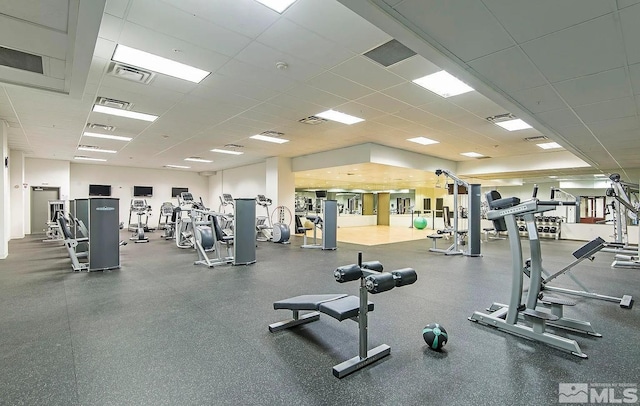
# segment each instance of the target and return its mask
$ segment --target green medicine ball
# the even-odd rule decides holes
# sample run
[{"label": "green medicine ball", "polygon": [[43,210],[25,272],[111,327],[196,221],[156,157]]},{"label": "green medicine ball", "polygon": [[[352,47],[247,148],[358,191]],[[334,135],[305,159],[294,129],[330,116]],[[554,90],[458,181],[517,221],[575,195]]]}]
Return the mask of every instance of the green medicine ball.
[{"label": "green medicine ball", "polygon": [[429,323],[423,330],[423,337],[425,341],[429,346],[432,350],[439,350],[445,345],[448,340],[448,335],[446,331],[442,326],[437,323]]}]

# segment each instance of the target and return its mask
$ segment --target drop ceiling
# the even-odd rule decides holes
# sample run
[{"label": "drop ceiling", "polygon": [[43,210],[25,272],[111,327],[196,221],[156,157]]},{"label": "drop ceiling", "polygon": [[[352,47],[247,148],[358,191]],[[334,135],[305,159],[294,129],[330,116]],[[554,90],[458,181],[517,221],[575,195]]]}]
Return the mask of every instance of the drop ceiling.
[{"label": "drop ceiling", "polygon": [[[175,0],[107,0],[102,10],[81,10],[78,0],[58,0],[46,14],[28,2],[13,0],[0,3],[0,18],[13,21],[29,41],[7,44],[9,36],[0,36],[0,45],[35,54],[35,43],[49,37],[26,29],[34,24],[65,38],[56,49],[69,50],[75,61],[87,60],[87,70],[65,70],[65,81],[85,84],[78,94],[13,82],[1,73],[13,68],[0,69],[0,119],[9,122],[9,146],[31,157],[70,160],[77,154],[106,159],[106,165],[161,168],[165,165],[190,165],[189,171],[214,171],[260,162],[271,156],[294,157],[365,143],[374,143],[459,162],[470,160],[459,153],[472,151],[495,158],[548,153],[523,138],[544,135],[604,172],[640,168],[638,155],[640,123],[637,114],[640,91],[640,50],[632,39],[640,26],[640,5],[611,1],[565,2],[483,1],[467,7],[460,1],[361,1],[357,8],[350,1],[298,0],[281,15],[252,0],[230,0],[210,2]],[[113,52],[118,43],[213,72],[198,85],[157,73],[148,85],[109,74]],[[468,82],[480,90],[444,99],[412,83],[415,79],[445,68],[454,60]],[[362,55],[395,37],[419,54],[385,68]],[[160,116],[152,123],[91,112],[97,97],[128,101],[132,110]],[[298,121],[331,108],[363,118],[364,122],[349,126],[331,121],[312,126]],[[486,117],[512,112],[535,126],[531,129],[511,133],[488,122]],[[89,123],[114,126],[112,134],[133,138],[128,142],[81,137]],[[430,40],[417,45],[397,34],[399,20]],[[248,137],[266,131],[280,132],[289,142],[278,145],[261,142]],[[404,169],[372,180],[391,189],[388,179],[408,179]],[[236,143],[244,155],[232,156],[209,152]],[[370,17],[365,7],[381,7],[389,13],[383,22]],[[118,151],[114,155],[75,150],[80,144]],[[424,146],[406,141],[423,135],[440,143]],[[423,51],[427,47],[448,50],[444,59]],[[210,159],[212,163],[184,162],[189,156]],[[75,44],[91,42],[92,31],[95,47],[89,50]],[[372,165],[361,168],[378,176]],[[278,61],[286,63],[286,69],[277,68]]]}]

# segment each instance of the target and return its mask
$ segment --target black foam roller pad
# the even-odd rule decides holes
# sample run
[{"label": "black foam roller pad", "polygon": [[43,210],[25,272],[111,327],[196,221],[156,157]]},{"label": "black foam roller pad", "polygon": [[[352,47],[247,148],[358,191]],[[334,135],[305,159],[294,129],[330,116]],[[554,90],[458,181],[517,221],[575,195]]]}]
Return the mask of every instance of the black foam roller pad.
[{"label": "black foam roller pad", "polygon": [[362,270],[358,265],[354,264],[349,265],[341,266],[334,271],[334,276],[337,282],[343,283],[360,279],[362,276]]},{"label": "black foam roller pad", "polygon": [[380,272],[384,271],[383,270],[383,265],[378,261],[368,261],[362,263],[362,268],[363,268]]},{"label": "black foam roller pad", "polygon": [[396,285],[394,277],[391,273],[380,273],[382,274],[371,275],[366,277],[365,282],[365,286],[368,292],[375,294],[384,292],[393,289]]},{"label": "black foam roller pad", "polygon": [[415,270],[411,268],[405,268],[397,270],[391,272],[395,280],[395,285],[398,287],[409,285],[415,283],[417,280],[417,274]]}]

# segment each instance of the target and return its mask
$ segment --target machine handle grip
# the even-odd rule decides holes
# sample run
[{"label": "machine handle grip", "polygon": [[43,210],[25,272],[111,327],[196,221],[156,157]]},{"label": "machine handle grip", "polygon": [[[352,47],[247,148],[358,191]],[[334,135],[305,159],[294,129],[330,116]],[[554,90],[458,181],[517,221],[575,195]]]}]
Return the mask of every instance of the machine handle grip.
[{"label": "machine handle grip", "polygon": [[536,184],[534,184],[533,192],[532,197],[533,198],[535,199],[537,196],[538,189],[538,185]]},{"label": "machine handle grip", "polygon": [[553,187],[551,187],[550,200],[554,200],[555,192],[555,188]]}]

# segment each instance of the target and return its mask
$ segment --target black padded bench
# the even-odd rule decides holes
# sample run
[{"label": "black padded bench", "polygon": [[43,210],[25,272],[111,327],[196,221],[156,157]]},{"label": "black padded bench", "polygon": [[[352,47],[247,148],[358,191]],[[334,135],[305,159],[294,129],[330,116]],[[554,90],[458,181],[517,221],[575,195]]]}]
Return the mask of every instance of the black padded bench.
[{"label": "black padded bench", "polygon": [[[274,332],[318,320],[322,312],[340,321],[357,317],[359,313],[359,297],[342,294],[325,294],[321,295],[302,295],[278,301],[273,304],[275,310],[282,309],[292,310],[294,318],[278,322],[269,325],[269,331]],[[374,304],[368,301],[368,311],[374,311]],[[312,312],[300,315],[299,311],[310,311]]]}]

